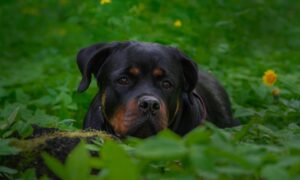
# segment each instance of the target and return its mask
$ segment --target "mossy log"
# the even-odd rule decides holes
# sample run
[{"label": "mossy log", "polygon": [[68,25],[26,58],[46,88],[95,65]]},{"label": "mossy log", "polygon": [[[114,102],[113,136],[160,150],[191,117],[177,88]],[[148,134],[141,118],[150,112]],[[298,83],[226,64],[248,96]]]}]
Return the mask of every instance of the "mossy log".
[{"label": "mossy log", "polygon": [[[39,177],[46,174],[50,177],[56,177],[50,171],[45,164],[41,155],[44,151],[64,163],[69,153],[75,148],[78,143],[82,140],[87,143],[92,144],[95,139],[100,139],[104,141],[111,140],[115,139],[115,138],[103,132],[99,131],[89,131],[67,132],[61,132],[56,130],[42,129],[38,129],[33,136],[25,140],[15,139],[11,141],[11,145],[19,149],[21,151],[16,155],[4,156],[0,157],[1,165],[11,168],[15,169],[21,172],[27,169],[31,168],[35,168],[37,177]],[[96,153],[92,155],[97,155]]]}]

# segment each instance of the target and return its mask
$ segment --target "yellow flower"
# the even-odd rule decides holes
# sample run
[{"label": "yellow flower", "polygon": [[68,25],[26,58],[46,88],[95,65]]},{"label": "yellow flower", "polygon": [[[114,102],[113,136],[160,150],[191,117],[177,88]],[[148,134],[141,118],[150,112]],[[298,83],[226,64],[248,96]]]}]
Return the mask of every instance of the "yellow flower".
[{"label": "yellow flower", "polygon": [[182,22],[181,21],[177,19],[174,23],[173,25],[176,27],[178,27],[178,28],[182,26]]},{"label": "yellow flower", "polygon": [[103,5],[111,3],[111,0],[99,0],[100,4]]},{"label": "yellow flower", "polygon": [[280,92],[280,89],[278,88],[274,88],[271,93],[272,93],[272,94],[274,97],[279,96]]},{"label": "yellow flower", "polygon": [[268,86],[271,86],[276,82],[277,78],[277,74],[272,70],[267,70],[266,72],[265,70],[264,76],[262,78],[264,84]]}]

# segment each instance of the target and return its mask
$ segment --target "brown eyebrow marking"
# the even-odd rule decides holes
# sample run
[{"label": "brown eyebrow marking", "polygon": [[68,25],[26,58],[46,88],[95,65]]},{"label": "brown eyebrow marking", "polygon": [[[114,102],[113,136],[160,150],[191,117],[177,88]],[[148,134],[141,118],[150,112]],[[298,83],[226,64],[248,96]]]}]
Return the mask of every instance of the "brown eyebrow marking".
[{"label": "brown eyebrow marking", "polygon": [[164,75],[164,70],[163,70],[160,68],[155,68],[153,71],[153,76],[158,77],[160,77]]},{"label": "brown eyebrow marking", "polygon": [[140,74],[140,69],[137,67],[132,67],[129,69],[129,73],[136,76]]}]

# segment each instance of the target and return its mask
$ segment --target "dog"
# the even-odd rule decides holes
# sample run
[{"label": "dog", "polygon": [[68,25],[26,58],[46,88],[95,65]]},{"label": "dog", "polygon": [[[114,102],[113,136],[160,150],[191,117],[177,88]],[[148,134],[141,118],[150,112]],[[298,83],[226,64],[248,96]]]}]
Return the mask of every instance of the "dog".
[{"label": "dog", "polygon": [[233,119],[229,97],[222,85],[209,73],[199,69],[196,64],[179,50],[175,48],[155,43],[151,43],[127,41],[127,42],[98,43],[82,49],[77,53],[77,63],[82,76],[78,89],[79,93],[85,91],[89,86],[93,75],[96,79],[99,90],[91,103],[84,120],[83,129],[92,129],[101,130],[119,137],[134,136],[134,137],[145,138],[154,135],[164,129],[168,128],[179,135],[183,136],[200,125],[206,120],[211,122],[221,128],[231,127],[240,124]]}]

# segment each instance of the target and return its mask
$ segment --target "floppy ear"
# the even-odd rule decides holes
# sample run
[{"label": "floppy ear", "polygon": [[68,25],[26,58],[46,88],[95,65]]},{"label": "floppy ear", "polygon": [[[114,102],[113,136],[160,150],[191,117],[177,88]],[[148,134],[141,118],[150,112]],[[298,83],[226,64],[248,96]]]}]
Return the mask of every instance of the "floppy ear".
[{"label": "floppy ear", "polygon": [[182,66],[184,77],[184,90],[189,93],[193,91],[196,86],[196,85],[198,81],[198,71],[197,64],[190,59],[185,56],[184,54],[179,51],[179,56]]},{"label": "floppy ear", "polygon": [[97,72],[110,54],[111,54],[113,50],[118,44],[119,43],[99,43],[82,49],[78,52],[77,57],[77,64],[82,75],[82,79],[78,87],[78,91],[81,92],[85,91],[89,86],[91,81],[91,77],[93,73],[95,76]]}]

